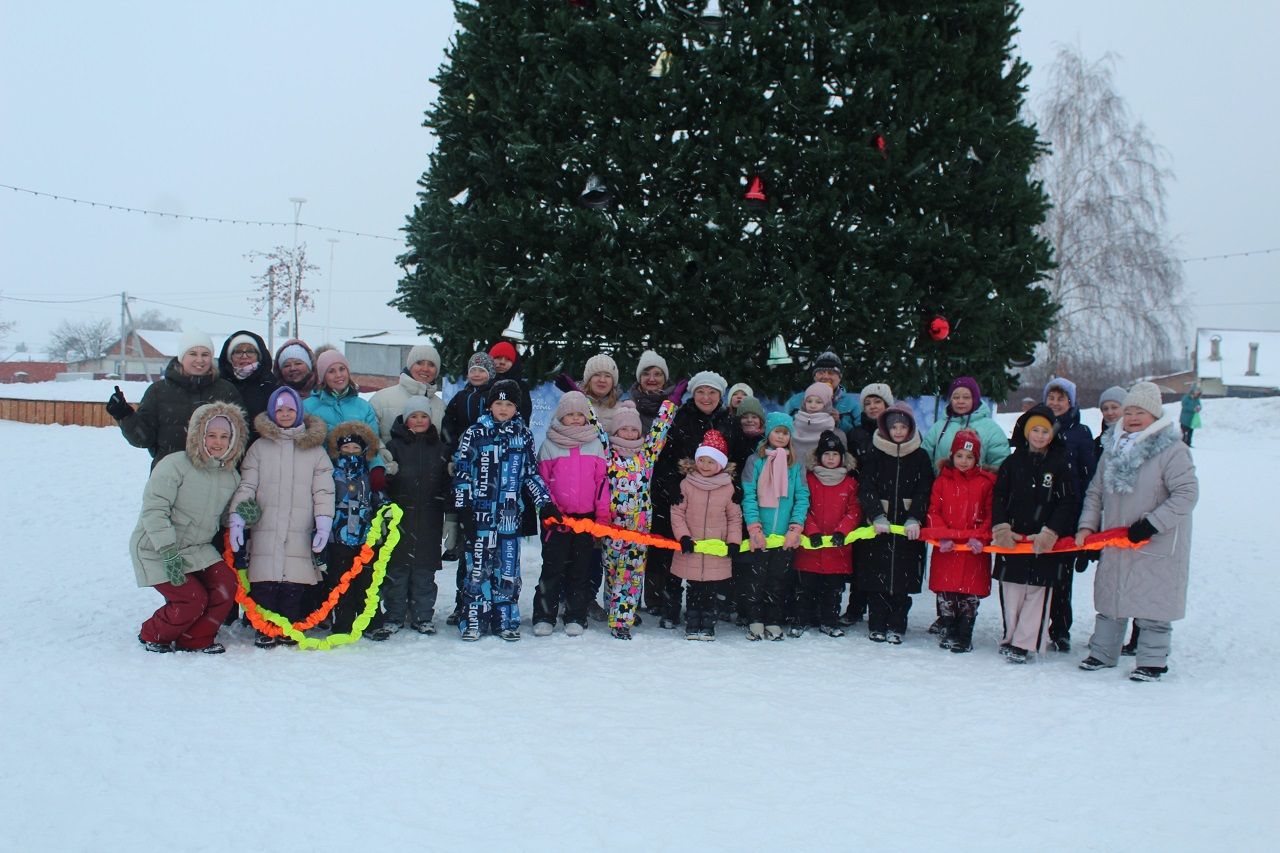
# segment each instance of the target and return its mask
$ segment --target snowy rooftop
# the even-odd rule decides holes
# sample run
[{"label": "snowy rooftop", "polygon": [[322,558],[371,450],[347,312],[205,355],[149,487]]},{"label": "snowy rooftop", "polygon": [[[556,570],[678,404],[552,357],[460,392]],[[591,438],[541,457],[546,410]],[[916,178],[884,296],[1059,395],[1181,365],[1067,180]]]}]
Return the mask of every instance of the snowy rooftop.
[{"label": "snowy rooftop", "polygon": [[23,351],[21,352],[10,349],[0,349],[0,362],[47,362],[55,360],[50,353],[43,351]]},{"label": "snowy rooftop", "polygon": [[415,335],[384,333],[385,334],[372,335],[348,338],[343,341],[344,344],[371,344],[389,346],[416,346],[424,344],[438,345],[440,337],[428,335]]},{"label": "snowy rooftop", "polygon": [[[181,339],[184,333],[180,331],[158,330],[147,330],[139,329],[136,334],[164,355],[169,356],[175,356],[180,345]],[[212,349],[215,356],[219,354],[228,335],[223,333],[209,333],[213,345]],[[127,352],[133,352],[131,343]],[[112,347],[117,346],[113,340]]]},{"label": "snowy rooftop", "polygon": [[[1280,331],[1201,328],[1197,330],[1196,352],[1197,374],[1200,378],[1215,378],[1230,386],[1280,388]],[[1256,366],[1258,376],[1248,376],[1250,343],[1259,343]],[[1214,360],[1214,338],[1217,338],[1217,354],[1221,357]]]}]

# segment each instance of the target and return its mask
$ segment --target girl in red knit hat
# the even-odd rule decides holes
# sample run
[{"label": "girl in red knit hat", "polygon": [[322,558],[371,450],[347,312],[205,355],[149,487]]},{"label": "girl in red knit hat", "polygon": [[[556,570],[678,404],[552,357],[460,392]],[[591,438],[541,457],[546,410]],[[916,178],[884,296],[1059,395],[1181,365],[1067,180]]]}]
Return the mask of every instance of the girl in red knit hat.
[{"label": "girl in red knit hat", "polygon": [[[952,439],[949,457],[942,462],[938,477],[934,480],[926,526],[947,531],[953,536],[942,539],[931,557],[929,588],[937,594],[940,620],[940,647],[959,653],[971,651],[973,630],[980,599],[989,595],[991,586],[991,558],[984,551],[985,543],[990,541],[992,496],[996,477],[978,466],[982,447],[981,439],[975,431],[961,430]],[[967,545],[968,550],[955,548],[960,543]]]}]

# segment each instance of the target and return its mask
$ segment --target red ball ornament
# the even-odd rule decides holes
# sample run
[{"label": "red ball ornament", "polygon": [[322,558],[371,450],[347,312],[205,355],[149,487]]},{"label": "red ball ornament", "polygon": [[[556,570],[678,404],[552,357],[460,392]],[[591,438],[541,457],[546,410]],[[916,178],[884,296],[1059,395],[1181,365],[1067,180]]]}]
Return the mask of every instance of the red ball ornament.
[{"label": "red ball ornament", "polygon": [[931,339],[935,341],[941,341],[947,339],[950,333],[950,322],[944,317],[940,316],[936,316],[930,321],[928,329]]}]

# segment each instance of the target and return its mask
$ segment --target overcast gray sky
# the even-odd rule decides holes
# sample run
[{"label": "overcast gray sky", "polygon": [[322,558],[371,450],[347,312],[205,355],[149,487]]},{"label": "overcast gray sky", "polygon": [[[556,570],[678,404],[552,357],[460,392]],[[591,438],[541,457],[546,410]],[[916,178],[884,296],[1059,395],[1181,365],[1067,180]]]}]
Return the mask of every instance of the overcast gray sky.
[{"label": "overcast gray sky", "polygon": [[[301,221],[397,238],[384,240],[300,230],[312,260],[322,267],[311,281],[321,289],[317,310],[303,321],[303,337],[323,341],[331,280],[333,339],[380,330],[412,332],[412,322],[385,305],[395,290],[401,227],[433,141],[420,121],[435,92],[430,84],[452,31],[452,4],[444,0],[391,3],[218,2],[24,3],[0,0],[0,184],[108,203],[204,216],[290,222],[293,196],[305,197]],[[1090,58],[1116,52],[1118,89],[1169,155],[1177,179],[1170,189],[1170,227],[1183,258],[1278,248],[1275,81],[1280,80],[1280,4],[1269,2],[1198,3],[1031,0],[1024,11],[1018,51],[1034,66],[1030,96],[1033,102],[1058,43],[1079,44]],[[17,322],[9,341],[40,349],[59,320],[118,316],[121,290],[140,298],[133,310],[155,308],[213,332],[261,326],[249,309],[252,267],[243,254],[293,242],[293,229],[202,223],[116,212],[0,189],[0,297],[0,318]],[[1280,329],[1280,252],[1186,264],[1195,324]],[[94,299],[62,305],[12,301]]]}]

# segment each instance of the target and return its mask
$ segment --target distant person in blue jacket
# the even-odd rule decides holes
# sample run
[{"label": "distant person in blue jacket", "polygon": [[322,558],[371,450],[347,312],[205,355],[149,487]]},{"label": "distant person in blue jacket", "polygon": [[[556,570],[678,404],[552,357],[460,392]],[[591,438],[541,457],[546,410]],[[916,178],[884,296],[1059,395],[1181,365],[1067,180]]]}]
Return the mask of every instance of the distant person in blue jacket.
[{"label": "distant person in blue jacket", "polygon": [[1181,399],[1181,410],[1180,423],[1183,442],[1190,448],[1192,445],[1192,435],[1194,430],[1200,427],[1201,391],[1199,384],[1195,384],[1187,394]]},{"label": "distant person in blue jacket", "polygon": [[[846,392],[841,386],[843,369],[842,360],[833,352],[828,351],[820,354],[814,362],[812,370],[812,381],[824,383],[830,386],[833,391],[832,406],[838,414],[837,427],[842,433],[846,433],[859,423],[861,412],[861,403],[858,395]],[[792,395],[786,402],[784,408],[787,413],[793,415],[801,409],[804,401],[805,391],[801,390]]]}]

